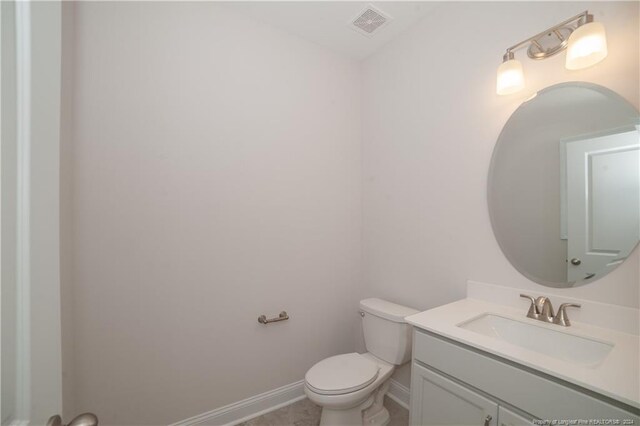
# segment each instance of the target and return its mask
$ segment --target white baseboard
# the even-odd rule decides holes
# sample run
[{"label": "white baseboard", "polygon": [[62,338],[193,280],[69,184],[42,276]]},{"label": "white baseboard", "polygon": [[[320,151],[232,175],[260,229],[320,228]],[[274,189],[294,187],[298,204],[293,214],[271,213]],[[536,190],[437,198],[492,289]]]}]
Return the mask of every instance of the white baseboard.
[{"label": "white baseboard", "polygon": [[[187,419],[174,423],[168,426],[192,426],[196,425],[219,426],[232,426],[291,404],[304,398],[304,379],[297,382],[251,397]],[[392,378],[387,395],[405,409],[409,409],[409,389]]]},{"label": "white baseboard", "polygon": [[169,426],[190,426],[194,425],[223,426],[231,426],[275,410],[288,405],[305,398],[304,389],[304,380],[296,382],[252,397],[251,397],[190,418],[174,423]]},{"label": "white baseboard", "polygon": [[393,400],[404,408],[408,410],[409,409],[410,393],[410,389],[400,383],[394,379],[391,379],[390,386],[387,396]]}]

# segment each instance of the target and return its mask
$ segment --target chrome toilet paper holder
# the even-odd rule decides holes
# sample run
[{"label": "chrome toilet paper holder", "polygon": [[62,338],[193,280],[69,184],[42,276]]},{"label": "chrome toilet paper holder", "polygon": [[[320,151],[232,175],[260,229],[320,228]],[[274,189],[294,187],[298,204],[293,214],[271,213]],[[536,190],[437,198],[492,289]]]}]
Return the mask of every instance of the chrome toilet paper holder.
[{"label": "chrome toilet paper holder", "polygon": [[270,318],[269,319],[264,315],[260,315],[258,318],[258,322],[265,325],[270,323],[284,321],[289,319],[289,316],[286,311],[281,311],[278,317]]}]

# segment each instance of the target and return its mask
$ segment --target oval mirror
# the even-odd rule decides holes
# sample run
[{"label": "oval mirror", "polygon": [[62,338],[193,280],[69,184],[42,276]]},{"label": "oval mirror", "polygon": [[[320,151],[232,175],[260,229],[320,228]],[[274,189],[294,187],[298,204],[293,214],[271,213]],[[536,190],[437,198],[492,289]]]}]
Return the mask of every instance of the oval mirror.
[{"label": "oval mirror", "polygon": [[504,126],[494,149],[488,180],[488,201],[492,227],[502,251],[517,270],[531,280],[551,287],[568,287],[589,283],[605,275],[625,260],[637,246],[640,236],[640,123],[638,111],[618,94],[598,85],[574,82],[559,84],[545,89],[519,107]]}]

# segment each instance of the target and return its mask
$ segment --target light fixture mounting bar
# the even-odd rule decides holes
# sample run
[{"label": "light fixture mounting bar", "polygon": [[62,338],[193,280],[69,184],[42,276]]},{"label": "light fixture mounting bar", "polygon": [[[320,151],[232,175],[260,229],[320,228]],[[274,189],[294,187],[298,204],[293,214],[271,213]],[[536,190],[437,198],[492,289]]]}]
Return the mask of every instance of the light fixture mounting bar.
[{"label": "light fixture mounting bar", "polygon": [[[530,43],[537,48],[540,53],[533,56],[529,49],[529,56],[534,59],[543,59],[552,55],[562,50],[566,47],[566,40],[572,31],[578,27],[593,20],[593,16],[587,10],[570,18],[533,36],[521,41],[507,49],[503,59],[505,61],[513,58],[513,51],[528,43]],[[557,37],[559,44],[546,52],[544,48],[540,43],[540,39],[552,33]],[[573,25],[569,26],[571,24],[575,24],[575,28]]]}]

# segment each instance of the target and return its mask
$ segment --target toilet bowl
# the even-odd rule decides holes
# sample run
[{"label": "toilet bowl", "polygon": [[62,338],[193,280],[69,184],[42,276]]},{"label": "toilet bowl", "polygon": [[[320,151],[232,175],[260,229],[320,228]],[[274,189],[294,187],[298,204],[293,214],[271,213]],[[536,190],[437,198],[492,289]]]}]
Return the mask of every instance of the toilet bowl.
[{"label": "toilet bowl", "polygon": [[323,408],[321,420],[321,425],[363,425],[363,411],[372,408],[377,408],[376,412],[369,410],[370,417],[384,409],[384,414],[378,414],[379,423],[366,422],[369,424],[376,424],[383,425],[388,423],[388,414],[382,404],[388,385],[388,381],[394,370],[395,366],[377,358],[369,353],[362,354],[354,353],[349,353],[328,358],[314,365],[307,373],[305,377],[305,393],[310,400]]},{"label": "toilet bowl", "polygon": [[419,311],[379,299],[364,299],[360,304],[366,348],[370,351],[364,354],[350,353],[329,357],[315,364],[305,375],[305,393],[311,401],[322,407],[320,426],[366,425],[386,425],[389,421],[389,413],[383,405],[384,397],[389,387],[389,380],[396,366],[409,361],[411,348],[411,329],[403,318]]}]

